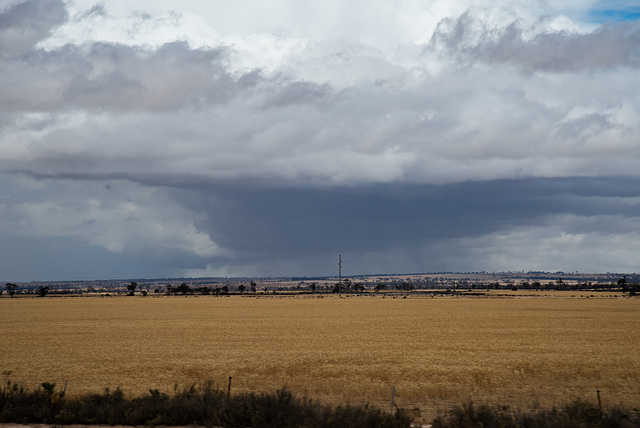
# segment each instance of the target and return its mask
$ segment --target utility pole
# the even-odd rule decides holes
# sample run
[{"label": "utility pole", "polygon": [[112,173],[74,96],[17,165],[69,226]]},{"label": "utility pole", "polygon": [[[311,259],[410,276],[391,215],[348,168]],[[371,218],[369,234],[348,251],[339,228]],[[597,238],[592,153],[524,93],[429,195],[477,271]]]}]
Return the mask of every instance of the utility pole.
[{"label": "utility pole", "polygon": [[342,285],[341,278],[341,274],[342,262],[341,253],[339,256],[339,265],[338,263],[339,269],[339,281],[338,285],[339,291],[339,298],[341,298],[341,289]]}]

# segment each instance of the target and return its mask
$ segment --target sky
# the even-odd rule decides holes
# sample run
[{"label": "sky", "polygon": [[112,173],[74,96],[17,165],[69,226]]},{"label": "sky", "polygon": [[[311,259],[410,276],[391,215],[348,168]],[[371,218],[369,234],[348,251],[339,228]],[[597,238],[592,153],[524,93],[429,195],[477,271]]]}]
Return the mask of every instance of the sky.
[{"label": "sky", "polygon": [[336,276],[341,254],[343,275],[392,273],[496,271],[638,272],[640,241],[640,7],[637,1],[611,0],[364,0],[248,0],[182,1],[0,0],[0,282],[225,276]]}]

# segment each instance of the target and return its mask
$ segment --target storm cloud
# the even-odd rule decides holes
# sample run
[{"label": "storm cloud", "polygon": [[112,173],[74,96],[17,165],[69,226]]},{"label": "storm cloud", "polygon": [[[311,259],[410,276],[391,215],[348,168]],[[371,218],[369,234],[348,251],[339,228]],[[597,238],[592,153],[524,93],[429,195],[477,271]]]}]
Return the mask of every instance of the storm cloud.
[{"label": "storm cloud", "polygon": [[[562,2],[554,6],[541,2],[432,2],[422,5],[382,0],[368,4],[333,2],[305,9],[299,3],[281,0],[270,11],[253,1],[254,9],[186,2],[179,11],[175,3],[112,2],[30,0],[9,2],[0,9],[0,234],[0,277],[8,280],[204,275],[333,275],[337,253],[345,257],[345,272],[360,273],[495,270],[633,271],[638,244],[640,140],[638,82],[640,25],[623,3]],[[629,18],[594,22],[594,17],[615,9]]]}]

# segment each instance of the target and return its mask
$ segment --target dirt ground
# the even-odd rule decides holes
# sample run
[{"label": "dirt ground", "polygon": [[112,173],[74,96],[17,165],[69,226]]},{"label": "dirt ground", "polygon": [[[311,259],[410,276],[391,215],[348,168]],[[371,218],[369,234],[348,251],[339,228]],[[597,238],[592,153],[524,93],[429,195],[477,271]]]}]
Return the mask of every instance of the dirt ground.
[{"label": "dirt ground", "polygon": [[[52,425],[42,424],[18,424],[10,423],[4,424],[0,423],[0,428],[52,428]],[[126,426],[118,425],[114,426],[106,425],[65,425],[65,428],[137,428],[132,426]],[[412,424],[412,428],[431,428],[431,425]],[[206,428],[203,426],[195,426],[181,427],[170,427],[171,428]],[[169,427],[159,426],[156,428],[169,428]],[[224,428],[222,427],[210,427],[213,428]]]},{"label": "dirt ground", "polygon": [[[0,423],[0,428],[51,428],[59,425],[37,424],[26,424],[4,423]],[[74,424],[70,425],[64,425],[65,428],[136,428],[132,426],[127,426],[117,425],[113,426],[109,425],[83,425]],[[203,426],[189,426],[187,427],[170,427],[173,428],[206,428]],[[211,427],[214,428],[223,428],[221,427]],[[163,428],[161,425],[157,428]]]}]

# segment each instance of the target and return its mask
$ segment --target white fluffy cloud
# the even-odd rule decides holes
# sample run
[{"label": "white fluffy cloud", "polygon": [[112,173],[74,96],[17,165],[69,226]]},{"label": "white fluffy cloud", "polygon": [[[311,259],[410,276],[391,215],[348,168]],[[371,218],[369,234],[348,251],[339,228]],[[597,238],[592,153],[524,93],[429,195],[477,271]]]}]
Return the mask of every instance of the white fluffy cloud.
[{"label": "white fluffy cloud", "polygon": [[[124,181],[82,182],[67,180],[37,180],[27,177],[15,179],[3,175],[3,186],[20,190],[20,195],[10,191],[0,195],[1,228],[5,231],[11,231],[11,235],[33,238],[76,238],[87,244],[102,247],[112,252],[120,253],[126,250],[154,251],[160,248],[167,250],[177,249],[197,257],[208,258],[229,254],[210,239],[207,234],[197,229],[198,216],[177,205],[160,190]],[[55,194],[56,198],[46,198],[47,194]]]},{"label": "white fluffy cloud", "polygon": [[473,268],[483,271],[485,266],[491,266],[494,271],[558,271],[609,272],[614,265],[617,271],[626,272],[637,272],[637,261],[634,256],[640,248],[640,236],[636,231],[640,223],[640,217],[629,218],[612,215],[604,215],[585,217],[574,214],[553,216],[545,219],[543,223],[535,226],[520,226],[472,239],[467,238],[455,243],[455,248],[466,248],[464,255],[458,255],[459,259],[474,260]]}]

